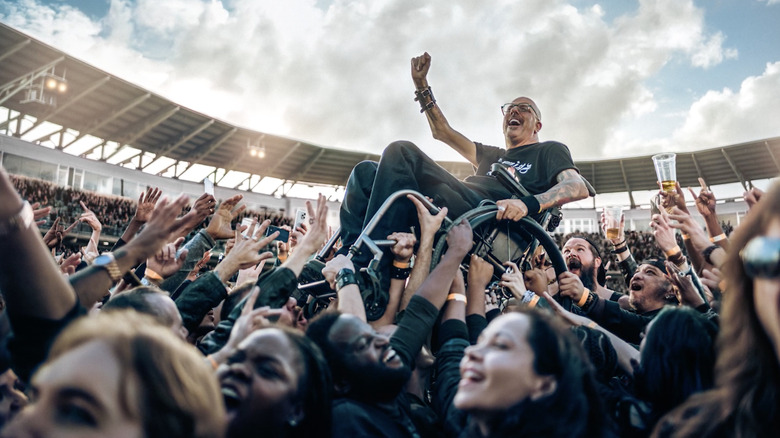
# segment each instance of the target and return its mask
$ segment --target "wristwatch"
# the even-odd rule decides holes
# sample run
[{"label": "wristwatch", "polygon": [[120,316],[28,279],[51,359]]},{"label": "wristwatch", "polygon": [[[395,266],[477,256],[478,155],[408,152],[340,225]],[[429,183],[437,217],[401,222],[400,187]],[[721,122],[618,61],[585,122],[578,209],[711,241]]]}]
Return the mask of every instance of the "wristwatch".
[{"label": "wristwatch", "polygon": [[343,268],[336,274],[336,290],[339,290],[344,287],[353,284],[358,284],[357,279],[354,271],[348,268]]},{"label": "wristwatch", "polygon": [[103,268],[108,272],[109,276],[113,282],[119,281],[123,276],[121,271],[118,266],[116,262],[115,256],[111,252],[107,252],[95,258],[93,262],[93,265],[99,268]]},{"label": "wristwatch", "polygon": [[34,213],[28,201],[24,201],[22,208],[17,214],[3,221],[0,221],[0,237],[3,237],[15,232],[20,229],[26,229],[31,225],[34,219]]}]

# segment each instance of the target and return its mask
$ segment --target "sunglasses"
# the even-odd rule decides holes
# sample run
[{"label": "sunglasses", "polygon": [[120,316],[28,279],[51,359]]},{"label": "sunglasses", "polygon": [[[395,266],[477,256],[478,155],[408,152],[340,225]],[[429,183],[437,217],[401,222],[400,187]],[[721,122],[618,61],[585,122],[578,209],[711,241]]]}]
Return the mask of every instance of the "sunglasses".
[{"label": "sunglasses", "polygon": [[740,252],[740,257],[742,261],[745,272],[750,278],[775,278],[780,277],[780,238],[774,237],[765,237],[761,236],[751,239]]}]

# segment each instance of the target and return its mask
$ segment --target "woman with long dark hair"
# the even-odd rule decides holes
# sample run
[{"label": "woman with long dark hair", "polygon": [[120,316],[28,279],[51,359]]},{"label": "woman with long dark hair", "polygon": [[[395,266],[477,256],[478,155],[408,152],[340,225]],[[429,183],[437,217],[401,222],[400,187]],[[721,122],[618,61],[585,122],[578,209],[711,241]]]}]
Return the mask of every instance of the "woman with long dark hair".
[{"label": "woman with long dark hair", "polygon": [[[469,342],[461,337],[456,337],[445,343],[440,352],[437,365],[440,373],[437,383],[438,390],[451,393],[437,395],[437,400],[453,400],[449,406],[444,406],[448,432],[454,434],[465,425],[460,436],[477,437],[541,436],[550,437],[598,437],[607,435],[607,423],[601,401],[597,394],[592,368],[575,337],[558,321],[538,312],[509,313],[494,319],[481,334],[476,345],[465,347]],[[459,376],[454,366],[455,361],[459,361]],[[443,326],[442,331],[451,329]]]},{"label": "woman with long dark hair", "polygon": [[726,286],[721,317],[721,328],[717,343],[718,353],[716,364],[716,388],[693,397],[688,402],[662,419],[656,431],[659,436],[689,437],[721,437],[776,436],[780,427],[780,322],[780,198],[780,185],[775,184],[752,209],[730,239],[730,248],[723,269]]}]

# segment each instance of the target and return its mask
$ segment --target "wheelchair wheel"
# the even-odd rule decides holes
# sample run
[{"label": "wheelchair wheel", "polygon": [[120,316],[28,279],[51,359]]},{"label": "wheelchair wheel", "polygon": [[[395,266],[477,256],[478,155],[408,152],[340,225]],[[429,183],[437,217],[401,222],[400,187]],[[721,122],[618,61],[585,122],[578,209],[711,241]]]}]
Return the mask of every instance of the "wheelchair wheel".
[{"label": "wheelchair wheel", "polygon": [[[519,221],[501,220],[496,220],[497,205],[491,204],[467,212],[453,222],[435,243],[433,251],[431,269],[437,265],[447,248],[446,234],[451,228],[465,219],[472,227],[474,246],[461,264],[468,268],[471,254],[476,254],[492,264],[494,268],[493,281],[499,281],[506,268],[503,264],[508,261],[513,262],[522,269],[528,268],[536,246],[541,245],[550,257],[556,276],[567,271],[566,263],[556,243],[544,229],[533,219],[526,217]],[[570,310],[570,299],[564,298],[562,304],[565,309]]]}]

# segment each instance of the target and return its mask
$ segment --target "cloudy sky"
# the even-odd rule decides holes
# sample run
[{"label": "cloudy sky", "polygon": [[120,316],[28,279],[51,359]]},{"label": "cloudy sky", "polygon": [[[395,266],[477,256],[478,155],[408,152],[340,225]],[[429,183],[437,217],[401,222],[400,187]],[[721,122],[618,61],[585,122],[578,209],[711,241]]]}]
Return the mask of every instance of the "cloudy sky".
[{"label": "cloudy sky", "polygon": [[568,143],[576,160],[649,154],[660,150],[681,151],[709,148],[780,135],[780,0],[464,0],[71,0],[0,0],[0,20],[76,57],[191,108],[242,126],[324,146],[378,153],[396,138],[414,141],[436,159],[453,160],[458,156],[433,139],[413,97],[409,58],[427,51],[433,56],[429,80],[441,107],[454,127],[473,140],[503,146],[499,105],[523,94],[536,99],[543,113],[542,137]]}]

